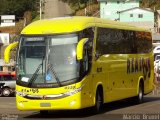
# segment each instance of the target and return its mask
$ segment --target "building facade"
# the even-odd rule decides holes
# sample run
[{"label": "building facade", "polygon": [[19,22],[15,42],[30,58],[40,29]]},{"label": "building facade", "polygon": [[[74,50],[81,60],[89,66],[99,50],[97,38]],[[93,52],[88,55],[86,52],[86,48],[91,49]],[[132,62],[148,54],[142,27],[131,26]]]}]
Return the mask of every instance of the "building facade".
[{"label": "building facade", "polygon": [[0,58],[0,72],[11,72],[15,71],[15,61],[12,59],[10,59],[10,61],[7,65],[2,58],[1,60]]},{"label": "building facade", "polygon": [[157,28],[157,32],[160,33],[160,10],[157,10],[156,15],[156,20]]},{"label": "building facade", "polygon": [[153,32],[154,30],[154,13],[151,9],[147,9],[141,8],[139,6],[141,0],[98,0],[100,3],[100,17],[103,18],[113,20],[115,21],[126,22],[130,24],[151,29]]},{"label": "building facade", "polygon": [[126,22],[132,24],[136,26],[147,28],[148,28],[152,31],[154,31],[154,13],[151,9],[147,9],[136,7],[135,8],[127,9],[119,12],[119,21],[124,22]]},{"label": "building facade", "polygon": [[103,18],[114,20],[118,20],[119,18],[119,12],[125,10],[137,7],[139,7],[139,0],[98,0],[100,3],[100,17]]}]

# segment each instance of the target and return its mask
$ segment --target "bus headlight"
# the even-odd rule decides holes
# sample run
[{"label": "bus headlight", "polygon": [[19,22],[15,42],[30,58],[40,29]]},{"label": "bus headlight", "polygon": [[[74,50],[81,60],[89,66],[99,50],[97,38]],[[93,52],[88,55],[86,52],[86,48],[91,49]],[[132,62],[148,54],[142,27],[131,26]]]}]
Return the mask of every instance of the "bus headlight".
[{"label": "bus headlight", "polygon": [[73,105],[77,102],[74,100],[70,102],[70,105]]},{"label": "bus headlight", "polygon": [[24,107],[24,106],[23,102],[19,102],[18,104],[20,107]]}]

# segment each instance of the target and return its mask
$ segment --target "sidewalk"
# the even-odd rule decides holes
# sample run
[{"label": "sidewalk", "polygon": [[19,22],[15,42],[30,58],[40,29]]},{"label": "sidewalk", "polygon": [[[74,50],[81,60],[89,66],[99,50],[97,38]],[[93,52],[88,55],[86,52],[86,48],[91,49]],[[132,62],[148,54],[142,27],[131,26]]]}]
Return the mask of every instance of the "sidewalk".
[{"label": "sidewalk", "polygon": [[160,80],[159,82],[160,78],[160,75],[158,75],[159,79],[158,77],[158,81],[157,79],[156,75],[157,76],[157,73],[155,73],[155,78],[153,83],[154,85],[154,90],[152,91],[152,95],[159,96],[160,96]]}]

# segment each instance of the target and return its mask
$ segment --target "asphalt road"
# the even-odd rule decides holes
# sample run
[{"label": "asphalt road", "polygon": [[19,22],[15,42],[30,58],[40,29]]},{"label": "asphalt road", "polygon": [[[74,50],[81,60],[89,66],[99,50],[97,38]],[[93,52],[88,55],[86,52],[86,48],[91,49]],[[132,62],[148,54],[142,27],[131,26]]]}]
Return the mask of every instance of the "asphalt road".
[{"label": "asphalt road", "polygon": [[134,104],[128,100],[125,100],[111,103],[107,104],[104,105],[104,111],[100,114],[96,115],[91,112],[90,113],[91,109],[86,109],[74,111],[51,111],[48,115],[44,116],[41,116],[38,111],[20,111],[16,109],[15,98],[16,97],[0,97],[0,118],[3,120],[8,120],[12,119],[17,120],[33,120],[37,119],[44,120],[52,119],[69,120],[136,120],[150,120],[151,118],[155,118],[151,120],[160,120],[160,96],[156,95],[147,95],[146,97],[145,95],[144,103],[138,105]]}]

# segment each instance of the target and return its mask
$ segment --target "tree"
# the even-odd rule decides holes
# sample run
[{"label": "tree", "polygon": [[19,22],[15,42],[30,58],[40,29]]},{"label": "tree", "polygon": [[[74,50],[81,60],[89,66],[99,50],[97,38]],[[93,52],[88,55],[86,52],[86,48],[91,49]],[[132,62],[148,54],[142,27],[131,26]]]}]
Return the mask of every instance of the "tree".
[{"label": "tree", "polygon": [[154,10],[160,9],[160,1],[158,0],[142,0],[140,7],[146,8],[150,8]]},{"label": "tree", "polygon": [[3,15],[3,14],[10,15],[16,15],[17,18],[22,17],[23,17],[24,13],[27,11],[32,11],[32,12],[36,11],[37,8],[36,3],[38,0],[0,0],[0,14]]},{"label": "tree", "polygon": [[66,3],[71,7],[72,10],[77,11],[80,9],[81,9],[87,6],[87,3],[90,2],[94,3],[98,1],[96,0],[58,0]]}]

